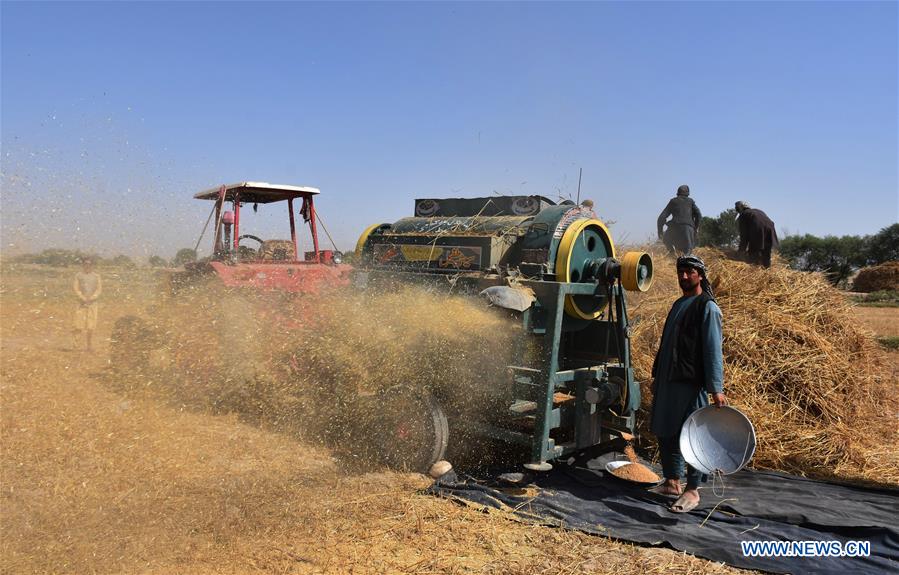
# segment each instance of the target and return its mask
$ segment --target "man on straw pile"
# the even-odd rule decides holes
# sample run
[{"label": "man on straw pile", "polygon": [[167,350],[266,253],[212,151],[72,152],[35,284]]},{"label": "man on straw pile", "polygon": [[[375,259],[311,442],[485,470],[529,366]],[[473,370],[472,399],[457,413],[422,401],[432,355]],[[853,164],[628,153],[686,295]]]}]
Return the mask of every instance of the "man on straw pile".
[{"label": "man on straw pile", "polygon": [[739,253],[747,253],[747,258],[750,263],[770,268],[772,249],[780,246],[773,221],[761,210],[750,207],[748,203],[743,201],[737,201],[734,206],[738,214],[738,223],[740,238]]},{"label": "man on straw pile", "polygon": [[[690,255],[677,258],[677,279],[684,295],[674,303],[667,317],[660,345],[653,367],[653,400],[650,429],[658,439],[665,483],[658,488],[659,493],[678,497],[669,509],[679,513],[690,511],[700,503],[699,483],[706,481],[706,476],[686,465],[680,451],[679,438],[682,426],[691,413],[709,404],[710,393],[716,406],[727,405],[723,390],[722,315],[707,279],[705,263],[698,257]],[[686,468],[686,489],[682,490],[680,480]]]},{"label": "man on straw pile", "polygon": [[[701,213],[693,199],[689,198],[690,191],[688,185],[682,185],[677,188],[677,196],[671,199],[659,216],[657,222],[658,239],[663,242],[671,253],[689,254],[697,243],[701,217]],[[667,224],[667,229],[662,230]]]},{"label": "man on straw pile", "polygon": [[94,260],[90,257],[85,257],[83,261],[83,271],[77,274],[73,282],[73,289],[79,301],[74,316],[74,330],[75,348],[77,348],[79,336],[82,330],[85,334],[85,346],[88,352],[93,350],[92,345],[93,333],[96,328],[98,313],[98,305],[97,301],[102,291],[102,285],[100,277],[94,270]]}]

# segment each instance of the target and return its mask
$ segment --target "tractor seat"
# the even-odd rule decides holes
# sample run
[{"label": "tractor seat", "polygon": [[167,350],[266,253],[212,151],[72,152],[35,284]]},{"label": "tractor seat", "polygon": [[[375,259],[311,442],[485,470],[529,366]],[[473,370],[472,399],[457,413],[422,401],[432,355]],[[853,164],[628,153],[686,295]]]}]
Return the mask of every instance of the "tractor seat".
[{"label": "tractor seat", "polygon": [[259,251],[259,259],[267,261],[291,261],[295,259],[294,244],[291,240],[265,240]]}]

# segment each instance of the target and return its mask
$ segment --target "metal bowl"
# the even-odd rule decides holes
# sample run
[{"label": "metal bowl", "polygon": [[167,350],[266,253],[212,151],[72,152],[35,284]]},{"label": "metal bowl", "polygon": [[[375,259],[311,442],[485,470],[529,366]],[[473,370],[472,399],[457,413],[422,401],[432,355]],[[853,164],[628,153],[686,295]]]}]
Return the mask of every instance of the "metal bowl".
[{"label": "metal bowl", "polygon": [[727,406],[722,407],[706,406],[692,413],[684,423],[679,439],[680,449],[685,460],[689,465],[705,474],[721,473],[725,475],[737,472],[750,462],[756,448],[756,436],[752,424],[744,414],[735,408]]}]

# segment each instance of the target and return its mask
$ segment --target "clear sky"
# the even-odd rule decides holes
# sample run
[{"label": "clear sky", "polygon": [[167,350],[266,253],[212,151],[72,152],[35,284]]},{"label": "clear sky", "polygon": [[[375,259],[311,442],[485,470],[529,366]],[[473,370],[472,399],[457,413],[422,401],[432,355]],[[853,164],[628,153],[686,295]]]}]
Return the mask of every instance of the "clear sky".
[{"label": "clear sky", "polygon": [[655,219],[679,184],[687,183],[704,214],[713,216],[742,199],[768,212],[782,233],[867,234],[899,221],[898,2],[303,3],[1,2],[0,110],[2,154],[2,248],[7,254],[53,246],[168,257],[195,242],[210,207],[190,196],[220,183],[255,180],[320,187],[319,209],[339,248],[350,249],[366,225],[411,215],[415,197],[470,197],[503,193],[575,197],[579,168],[583,168],[582,198],[593,198],[618,242],[637,242],[655,236]]}]

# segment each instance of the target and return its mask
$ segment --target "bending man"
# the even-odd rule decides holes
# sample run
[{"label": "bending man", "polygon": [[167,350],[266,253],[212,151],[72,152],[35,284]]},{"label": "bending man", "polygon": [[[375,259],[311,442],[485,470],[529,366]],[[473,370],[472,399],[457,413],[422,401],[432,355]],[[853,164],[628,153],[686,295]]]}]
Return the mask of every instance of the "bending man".
[{"label": "bending man", "polygon": [[772,249],[780,246],[773,221],[762,210],[751,208],[747,202],[737,201],[734,206],[738,214],[738,223],[740,238],[739,253],[746,252],[749,263],[760,265],[770,269]]},{"label": "bending man", "polygon": [[[706,481],[706,476],[686,465],[679,448],[679,438],[683,424],[690,414],[702,407],[709,405],[709,393],[717,406],[727,405],[723,389],[723,366],[721,322],[722,316],[706,277],[706,266],[697,256],[684,256],[677,259],[677,276],[683,296],[675,301],[667,317],[660,345],[653,367],[653,401],[650,428],[658,440],[665,481],[659,489],[660,493],[679,497],[669,508],[675,512],[686,512],[695,508],[700,500],[698,489],[700,483]],[[686,468],[686,489],[682,490],[680,480]]]},{"label": "bending man", "polygon": [[672,253],[689,254],[697,242],[701,218],[701,213],[693,199],[689,198],[690,191],[688,185],[680,185],[677,190],[677,196],[671,199],[657,219],[657,229],[658,237]]}]

